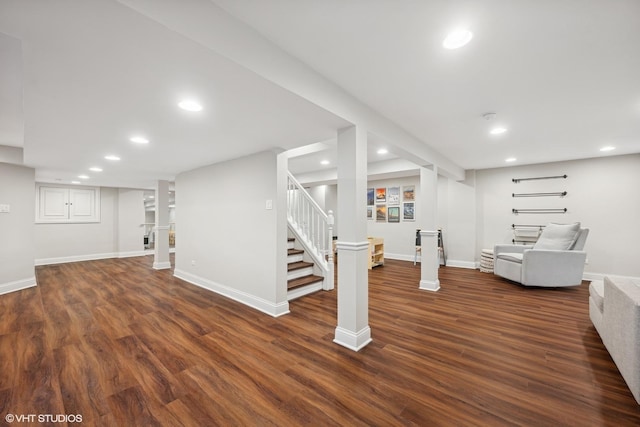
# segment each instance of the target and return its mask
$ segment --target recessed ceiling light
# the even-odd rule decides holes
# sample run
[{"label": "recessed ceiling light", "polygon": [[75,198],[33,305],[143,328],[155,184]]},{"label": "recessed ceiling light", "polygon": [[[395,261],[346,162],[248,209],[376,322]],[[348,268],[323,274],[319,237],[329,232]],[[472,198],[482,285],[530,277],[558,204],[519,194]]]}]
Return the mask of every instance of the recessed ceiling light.
[{"label": "recessed ceiling light", "polygon": [[600,149],[600,151],[605,152],[615,150],[615,147],[611,146],[605,146]]},{"label": "recessed ceiling light", "polygon": [[81,184],[81,182],[79,181],[74,181],[76,180],[70,182],[73,184]]},{"label": "recessed ceiling light", "polygon": [[459,29],[449,33],[444,40],[442,44],[444,48],[449,49],[456,49],[461,47],[467,44],[472,39],[473,35],[469,30],[463,29]]},{"label": "recessed ceiling light", "polygon": [[84,180],[91,178],[87,175],[78,175],[77,177],[81,179],[85,179]]},{"label": "recessed ceiling light", "polygon": [[329,160],[322,160],[320,163],[323,165],[328,165],[330,164]]},{"label": "recessed ceiling light", "polygon": [[377,154],[381,154],[381,155],[389,153],[387,152],[389,151],[385,148],[380,148],[382,149],[377,150]]},{"label": "recessed ceiling light", "polygon": [[88,169],[91,171],[96,172],[101,172],[104,170],[99,167],[92,167]]},{"label": "recessed ceiling light", "polygon": [[507,130],[506,128],[502,127],[497,127],[490,130],[490,134],[495,135],[501,134],[506,132]]},{"label": "recessed ceiling light", "polygon": [[113,161],[117,161],[121,160],[120,157],[113,155],[108,155],[104,157],[107,160]]},{"label": "recessed ceiling light", "polygon": [[505,162],[515,162],[517,159],[515,157],[512,157],[505,159]]},{"label": "recessed ceiling light", "polygon": [[150,141],[146,138],[141,136],[134,136],[130,138],[130,141],[139,144],[148,144],[149,142]]},{"label": "recessed ceiling light", "polygon": [[203,109],[202,105],[198,102],[194,100],[184,100],[180,102],[179,101],[178,105],[181,109],[192,112],[197,112],[202,110]]}]

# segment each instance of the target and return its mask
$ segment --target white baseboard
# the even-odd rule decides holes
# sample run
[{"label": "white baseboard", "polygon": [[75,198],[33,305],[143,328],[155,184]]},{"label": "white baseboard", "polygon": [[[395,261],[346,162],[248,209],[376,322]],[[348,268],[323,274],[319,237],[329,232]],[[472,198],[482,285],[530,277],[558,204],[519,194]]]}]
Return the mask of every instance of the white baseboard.
[{"label": "white baseboard", "polygon": [[143,250],[139,251],[118,252],[118,258],[125,258],[132,257],[145,256],[146,254],[147,253]]},{"label": "white baseboard", "polygon": [[100,254],[96,254],[82,255],[63,257],[35,259],[35,266],[43,265],[60,264],[65,263],[85,261],[105,259],[114,258],[118,258],[118,253],[104,253]]},{"label": "white baseboard", "polygon": [[0,295],[25,289],[37,286],[36,279],[35,277],[31,277],[26,279],[0,284]]},{"label": "white baseboard", "polygon": [[363,348],[371,342],[372,342],[370,326],[368,326],[357,332],[353,332],[338,326],[335,330],[335,335],[334,342],[345,347],[357,352],[358,351]]},{"label": "white baseboard", "polygon": [[480,264],[473,261],[464,261],[447,259],[446,264],[447,267],[453,267],[469,269],[478,269]]},{"label": "white baseboard", "polygon": [[211,291],[244,304],[274,317],[278,317],[289,313],[289,305],[288,301],[275,304],[271,302],[255,296],[203,278],[179,269],[174,269],[174,276],[180,279],[200,287]]},{"label": "white baseboard", "polygon": [[169,269],[172,267],[170,261],[165,261],[167,262],[154,262],[152,266],[153,269],[158,270]]},{"label": "white baseboard", "polygon": [[626,276],[617,275],[613,274],[601,273],[597,273],[583,272],[583,280],[592,281],[599,281],[604,280],[605,275],[610,278],[619,279],[640,280],[640,277]]},{"label": "white baseboard", "polygon": [[[476,269],[479,268],[479,263],[472,261],[464,261],[447,259],[446,266],[452,267],[472,269]],[[414,262],[415,257],[416,256],[412,255],[389,253],[384,254],[385,259],[390,259],[397,260]],[[417,263],[421,263],[421,257],[419,254],[417,258]]]}]

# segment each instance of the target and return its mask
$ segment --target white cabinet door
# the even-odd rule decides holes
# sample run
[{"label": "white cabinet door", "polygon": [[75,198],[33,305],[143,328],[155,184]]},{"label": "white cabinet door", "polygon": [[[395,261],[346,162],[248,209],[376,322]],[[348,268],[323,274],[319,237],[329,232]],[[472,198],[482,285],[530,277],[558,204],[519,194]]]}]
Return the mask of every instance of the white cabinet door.
[{"label": "white cabinet door", "polygon": [[77,223],[100,222],[100,188],[94,187],[75,188],[69,187],[55,187],[37,184],[36,189],[36,223]]},{"label": "white cabinet door", "polygon": [[71,221],[78,222],[96,221],[96,208],[95,203],[96,193],[95,189],[69,189],[70,202],[69,217]]},{"label": "white cabinet door", "polygon": [[39,219],[43,221],[50,221],[55,222],[68,220],[69,216],[69,209],[68,205],[69,201],[69,196],[68,189],[52,187],[45,187],[41,186],[39,189],[38,199],[39,209]]}]

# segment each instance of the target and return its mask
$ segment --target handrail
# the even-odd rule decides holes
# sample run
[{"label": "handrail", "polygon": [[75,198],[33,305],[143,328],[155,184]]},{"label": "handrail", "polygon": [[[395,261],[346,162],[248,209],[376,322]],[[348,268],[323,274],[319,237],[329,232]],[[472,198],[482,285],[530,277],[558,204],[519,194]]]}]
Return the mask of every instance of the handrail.
[{"label": "handrail", "polygon": [[323,289],[328,290],[333,289],[334,285],[333,234],[334,217],[331,210],[327,215],[290,172],[288,172],[287,189],[287,217],[289,225],[315,262],[324,271]]}]

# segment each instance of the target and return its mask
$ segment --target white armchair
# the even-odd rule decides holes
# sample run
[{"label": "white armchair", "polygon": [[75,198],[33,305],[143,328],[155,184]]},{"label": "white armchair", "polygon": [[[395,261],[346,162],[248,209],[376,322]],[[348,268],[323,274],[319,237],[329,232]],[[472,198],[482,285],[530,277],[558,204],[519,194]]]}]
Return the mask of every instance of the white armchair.
[{"label": "white armchair", "polygon": [[546,226],[535,245],[495,245],[494,250],[494,274],[522,284],[526,286],[555,287],[576,286],[581,284],[587,254],[583,250],[589,230],[580,228],[580,223],[568,224],[551,224]]}]

